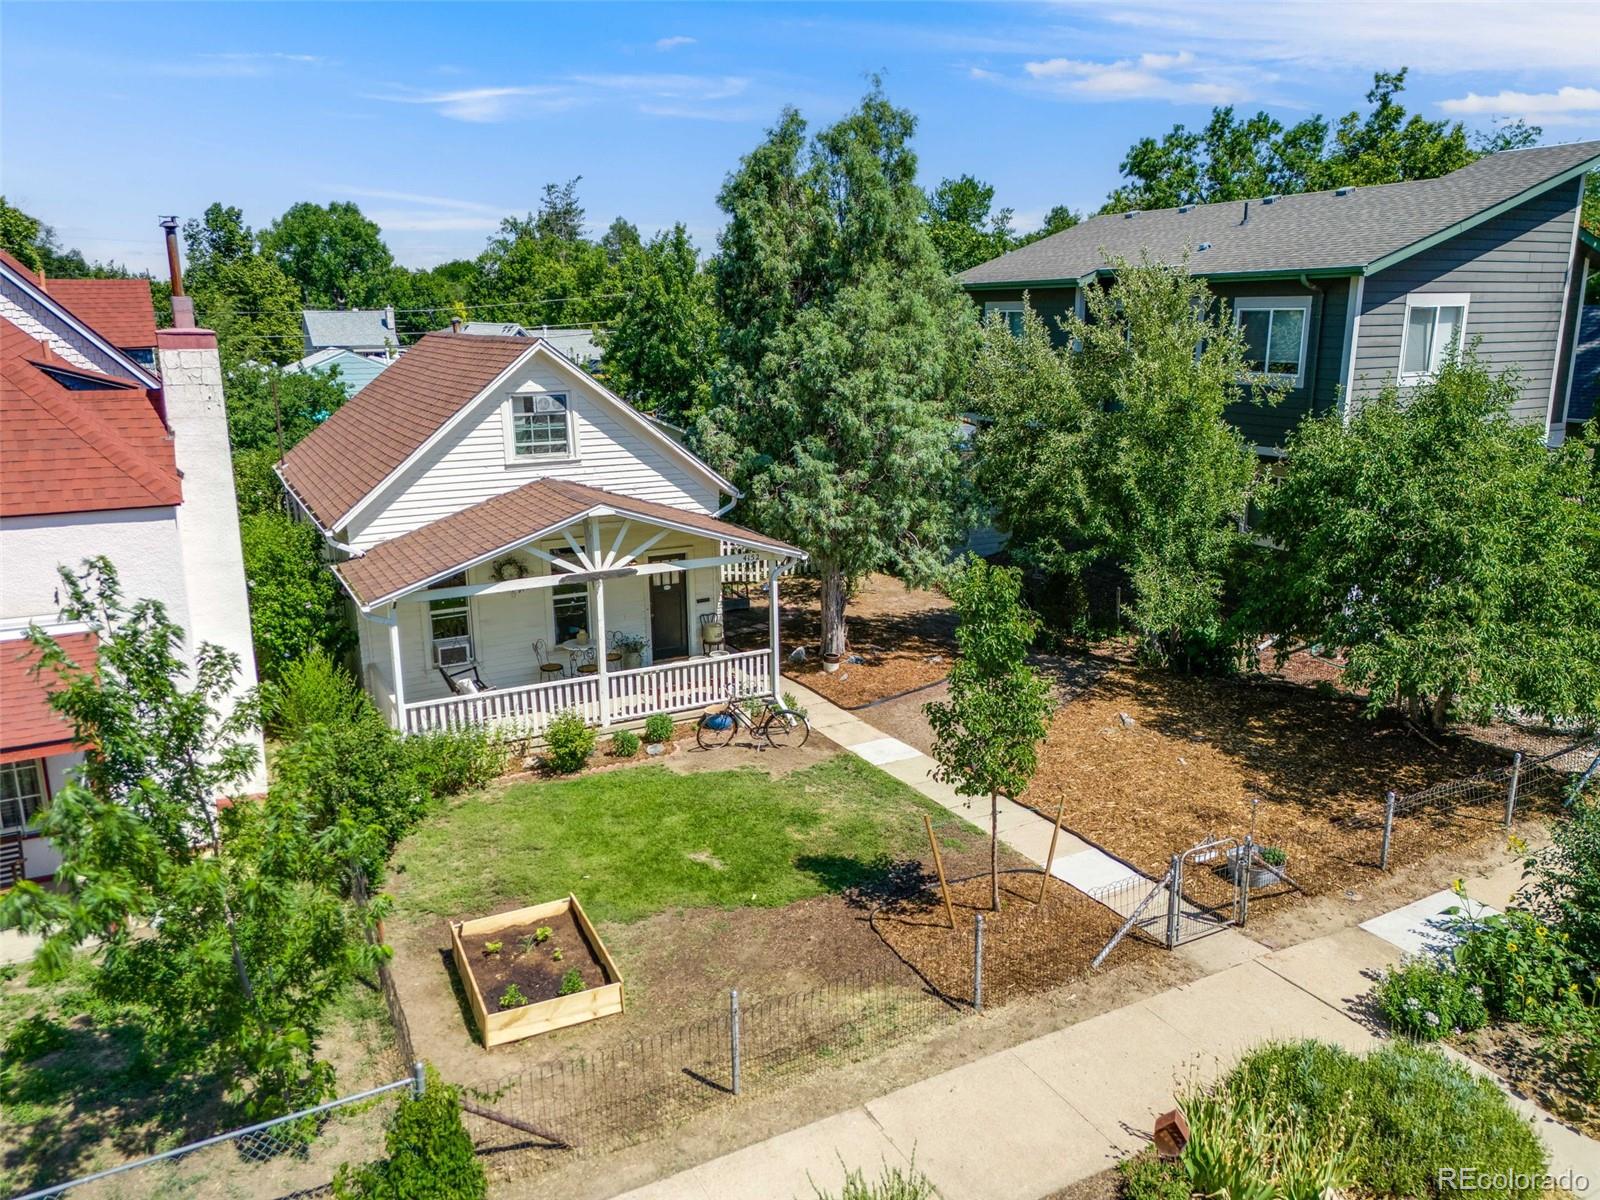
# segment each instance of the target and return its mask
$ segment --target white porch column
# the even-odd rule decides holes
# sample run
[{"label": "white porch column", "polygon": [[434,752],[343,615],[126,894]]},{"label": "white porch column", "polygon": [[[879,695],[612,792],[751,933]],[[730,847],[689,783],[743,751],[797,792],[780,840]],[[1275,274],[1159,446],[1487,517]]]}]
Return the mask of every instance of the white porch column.
[{"label": "white porch column", "polygon": [[599,713],[601,727],[607,727],[610,723],[610,708],[608,674],[609,670],[605,607],[605,579],[596,579],[594,586],[595,599],[592,638],[596,655],[596,676],[599,692]]},{"label": "white porch column", "polygon": [[393,694],[396,711],[395,727],[402,733],[407,732],[406,725],[405,695],[398,614],[398,605],[392,603],[389,607],[388,631],[393,677]]},{"label": "white porch column", "polygon": [[779,600],[778,577],[783,564],[776,561],[770,569],[767,587],[769,599],[769,625],[770,679],[772,694],[775,701],[781,702],[782,693],[780,677],[781,659],[779,627]]}]

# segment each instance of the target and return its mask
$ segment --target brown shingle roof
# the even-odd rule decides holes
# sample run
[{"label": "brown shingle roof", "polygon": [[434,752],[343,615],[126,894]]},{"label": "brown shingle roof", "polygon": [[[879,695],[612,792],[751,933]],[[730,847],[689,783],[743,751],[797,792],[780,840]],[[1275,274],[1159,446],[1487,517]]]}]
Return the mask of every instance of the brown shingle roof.
[{"label": "brown shingle roof", "polygon": [[156,321],[149,279],[96,278],[70,279],[49,279],[45,285],[46,292],[116,347],[124,349],[148,349],[156,346]]},{"label": "brown shingle roof", "polygon": [[315,518],[328,528],[338,523],[367,495],[468,402],[537,343],[526,339],[464,336],[447,333],[427,334],[288,453],[280,469],[284,480]]},{"label": "brown shingle roof", "polygon": [[[49,696],[61,686],[52,671],[34,672],[39,652],[25,639],[0,640],[0,763],[57,754],[74,749],[73,729],[69,722],[50,706]],[[71,661],[82,671],[94,672],[97,662],[97,638],[92,632],[56,636],[56,641]]]},{"label": "brown shingle roof", "polygon": [[724,540],[740,542],[788,556],[805,557],[802,551],[781,541],[705,515],[630,497],[570,481],[543,479],[482,502],[376,546],[363,555],[338,564],[335,569],[358,602],[366,609],[426,582],[455,573],[465,565],[528,538],[569,523],[603,506],[625,516],[687,527]]}]

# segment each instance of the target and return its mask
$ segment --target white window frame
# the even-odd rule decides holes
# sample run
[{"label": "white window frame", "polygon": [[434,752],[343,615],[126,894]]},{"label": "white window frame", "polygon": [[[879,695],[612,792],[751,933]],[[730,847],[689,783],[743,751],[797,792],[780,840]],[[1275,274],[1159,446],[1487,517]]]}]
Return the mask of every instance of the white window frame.
[{"label": "white window frame", "polygon": [[1427,371],[1410,373],[1405,370],[1406,352],[1410,329],[1410,314],[1414,308],[1439,309],[1457,307],[1461,309],[1461,318],[1457,333],[1457,348],[1465,346],[1471,293],[1440,293],[1414,292],[1407,295],[1401,326],[1401,339],[1397,364],[1397,382],[1403,386],[1413,386],[1430,380],[1437,372],[1444,353],[1436,344]]},{"label": "white window frame", "polygon": [[[1025,315],[1025,302],[1021,300],[1008,300],[1006,301],[985,301],[983,308],[984,323],[988,323],[992,316],[1003,315],[1008,317],[1012,314]],[[1019,327],[1012,331],[1014,336],[1021,336],[1020,320]]]},{"label": "white window frame", "polygon": [[[1301,337],[1297,361],[1297,370],[1293,376],[1280,372],[1248,372],[1246,378],[1250,380],[1270,380],[1276,382],[1287,382],[1292,389],[1299,389],[1305,386],[1305,380],[1311,318],[1312,298],[1304,295],[1290,296],[1236,297],[1229,300],[1236,329],[1241,327],[1241,314],[1247,311],[1299,310],[1302,314]],[[1267,346],[1269,354],[1271,347],[1271,323],[1269,319]]]},{"label": "white window frame", "polygon": [[[538,389],[518,391],[512,394],[503,405],[503,436],[505,461],[508,466],[527,466],[545,463],[569,463],[578,459],[577,433],[571,392]],[[544,454],[518,454],[515,437],[518,401],[539,397],[559,398],[565,410],[566,446],[563,452]]]},{"label": "white window frame", "polygon": [[[14,789],[19,793],[14,801],[0,802],[6,804],[15,803],[20,817],[20,824],[6,824],[3,808],[0,808],[0,835],[26,835],[32,824],[33,818],[49,804],[49,795],[44,761],[39,759],[23,759],[0,764],[0,772],[16,777],[21,775],[24,769],[31,769],[36,789],[31,795],[24,795],[19,787]],[[31,798],[33,802],[32,812],[28,810],[27,801]]]},{"label": "white window frame", "polygon": [[[426,602],[424,611],[425,629],[428,640],[428,665],[431,670],[439,666],[437,646],[443,640],[435,634],[434,619],[438,616],[455,617],[464,615],[468,645],[468,663],[476,663],[476,642],[473,625],[473,614],[470,596],[452,600],[431,600]],[[438,587],[461,586],[466,583],[466,572],[462,572],[434,585]],[[434,604],[449,606],[435,611]]]}]

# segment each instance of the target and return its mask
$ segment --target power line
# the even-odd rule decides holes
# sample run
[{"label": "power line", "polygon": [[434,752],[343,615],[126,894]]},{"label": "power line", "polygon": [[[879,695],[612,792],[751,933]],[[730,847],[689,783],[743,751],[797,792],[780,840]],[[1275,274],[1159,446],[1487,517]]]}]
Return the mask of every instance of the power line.
[{"label": "power line", "polygon": [[[466,304],[459,306],[470,312],[490,309],[532,307],[547,304],[558,304],[588,300],[621,299],[634,295],[633,291],[625,292],[587,294],[526,301],[509,301]],[[458,305],[451,304],[431,307],[395,308],[395,314],[454,312],[458,310]],[[267,315],[302,311],[301,305],[293,308],[258,310],[228,309],[232,315]],[[315,310],[339,312],[364,311],[381,311],[381,307],[363,310],[341,309]]]}]

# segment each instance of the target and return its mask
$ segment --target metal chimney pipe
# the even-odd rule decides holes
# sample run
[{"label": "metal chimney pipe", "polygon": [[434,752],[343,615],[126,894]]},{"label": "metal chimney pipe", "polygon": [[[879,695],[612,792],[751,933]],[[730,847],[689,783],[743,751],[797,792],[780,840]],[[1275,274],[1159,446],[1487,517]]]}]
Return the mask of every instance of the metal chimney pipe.
[{"label": "metal chimney pipe", "polygon": [[462,319],[458,316],[451,317],[451,332],[459,335],[462,331]]},{"label": "metal chimney pipe", "polygon": [[172,296],[184,296],[181,262],[177,238],[178,218],[174,215],[161,218],[160,227],[164,229],[172,292]]}]

